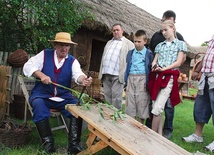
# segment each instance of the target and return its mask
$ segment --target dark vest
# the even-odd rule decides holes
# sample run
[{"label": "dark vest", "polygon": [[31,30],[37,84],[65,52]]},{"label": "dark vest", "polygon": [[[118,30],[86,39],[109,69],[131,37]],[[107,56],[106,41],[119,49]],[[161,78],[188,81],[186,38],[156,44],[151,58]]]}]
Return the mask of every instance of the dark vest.
[{"label": "dark vest", "polygon": [[[69,55],[68,54],[68,58],[66,58],[64,63],[61,68],[57,69],[55,65],[54,58],[54,50],[52,49],[45,49],[44,52],[44,62],[42,72],[51,78],[52,82],[59,84],[66,87],[71,88],[72,72],[72,70],[71,70],[73,62],[75,59],[73,56]],[[52,84],[46,85],[39,81],[37,81],[34,88],[32,90],[30,98],[30,102],[35,98],[49,98],[55,96],[60,97],[64,99],[71,99],[73,98],[70,90],[67,90],[63,88],[59,87],[56,86]],[[55,95],[54,92],[55,88],[57,93]]]}]

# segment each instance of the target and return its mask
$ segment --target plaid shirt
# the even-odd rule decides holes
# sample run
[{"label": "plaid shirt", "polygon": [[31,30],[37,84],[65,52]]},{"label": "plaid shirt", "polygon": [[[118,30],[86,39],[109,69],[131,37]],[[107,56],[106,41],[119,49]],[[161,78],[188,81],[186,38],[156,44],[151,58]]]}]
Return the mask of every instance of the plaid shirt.
[{"label": "plaid shirt", "polygon": [[118,40],[113,39],[113,41],[108,48],[107,51],[104,56],[103,63],[103,67],[102,74],[119,75],[119,66],[120,60],[119,62],[121,47],[122,49],[122,39],[124,38],[122,38]]},{"label": "plaid shirt", "polygon": [[209,42],[208,46],[207,51],[204,58],[202,70],[201,71],[205,73],[214,73],[214,35],[213,35],[211,40]]},{"label": "plaid shirt", "polygon": [[155,53],[158,53],[158,64],[163,67],[169,66],[170,65],[176,61],[177,60],[178,52],[183,51],[185,53],[187,52],[187,48],[186,43],[177,39],[176,39],[172,41],[171,45],[168,46],[166,41],[162,42],[157,45],[155,49]]}]

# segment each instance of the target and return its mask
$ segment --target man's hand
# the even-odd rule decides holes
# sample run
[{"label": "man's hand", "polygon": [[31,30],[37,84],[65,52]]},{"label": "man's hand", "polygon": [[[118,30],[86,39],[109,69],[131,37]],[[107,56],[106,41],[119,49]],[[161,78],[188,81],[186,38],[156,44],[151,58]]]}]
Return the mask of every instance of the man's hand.
[{"label": "man's hand", "polygon": [[43,84],[51,84],[52,82],[50,77],[41,72],[41,71],[38,70],[34,72],[33,75],[34,76],[40,79]]},{"label": "man's hand", "polygon": [[90,86],[92,82],[93,78],[92,80],[92,77],[86,78],[88,77],[85,77],[82,82],[82,85],[85,86]]},{"label": "man's hand", "polygon": [[191,79],[194,80],[199,80],[200,78],[200,73],[194,71],[192,74]]},{"label": "man's hand", "polygon": [[51,84],[52,82],[50,77],[45,75],[42,75],[44,76],[40,76],[42,77],[40,78],[42,83],[45,84]]}]

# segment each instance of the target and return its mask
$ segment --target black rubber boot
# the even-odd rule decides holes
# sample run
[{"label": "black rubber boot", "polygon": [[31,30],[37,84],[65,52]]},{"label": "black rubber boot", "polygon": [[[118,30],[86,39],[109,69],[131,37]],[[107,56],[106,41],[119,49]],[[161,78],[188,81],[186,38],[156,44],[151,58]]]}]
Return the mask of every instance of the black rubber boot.
[{"label": "black rubber boot", "polygon": [[36,123],[36,126],[38,131],[43,144],[44,149],[46,153],[50,154],[55,152],[54,144],[54,140],[52,135],[51,128],[49,123],[49,119],[46,119],[42,121]]},{"label": "black rubber boot", "polygon": [[82,118],[79,117],[79,118],[72,117],[70,120],[69,130],[68,141],[68,155],[74,155],[82,151],[83,149],[83,148],[80,144],[81,139],[82,125]]}]

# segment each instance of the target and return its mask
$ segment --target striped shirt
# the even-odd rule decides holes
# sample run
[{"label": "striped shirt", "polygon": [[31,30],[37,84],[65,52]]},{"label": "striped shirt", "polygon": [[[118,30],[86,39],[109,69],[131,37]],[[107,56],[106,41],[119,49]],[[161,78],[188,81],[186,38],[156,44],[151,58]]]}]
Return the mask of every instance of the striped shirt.
[{"label": "striped shirt", "polygon": [[103,60],[103,65],[102,74],[119,75],[119,71],[120,57],[120,53],[122,46],[122,42],[123,36],[122,38],[118,40],[114,39],[113,41],[108,48],[106,53],[105,54]]},{"label": "striped shirt", "polygon": [[209,41],[207,50],[204,58],[202,70],[201,71],[205,73],[214,73],[214,35],[213,35],[211,40]]},{"label": "striped shirt", "polygon": [[187,51],[187,47],[186,43],[177,39],[176,39],[172,41],[171,44],[168,45],[166,41],[162,42],[157,45],[155,49],[155,53],[158,53],[158,63],[161,67],[165,67],[170,65],[176,61],[178,56],[178,52],[183,51],[185,54]]}]

